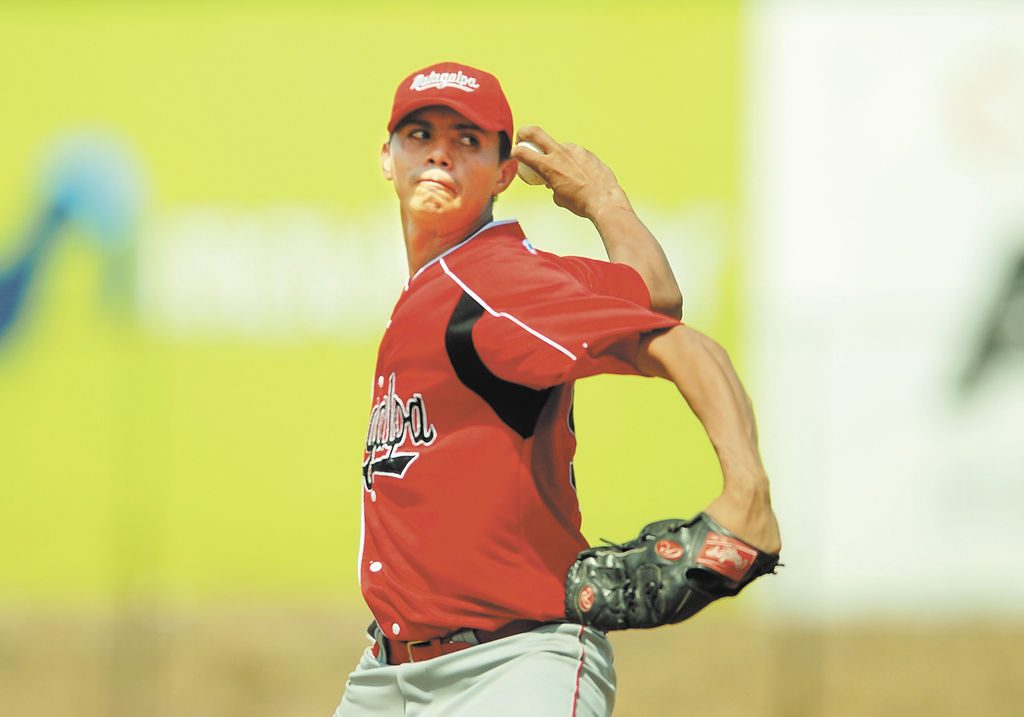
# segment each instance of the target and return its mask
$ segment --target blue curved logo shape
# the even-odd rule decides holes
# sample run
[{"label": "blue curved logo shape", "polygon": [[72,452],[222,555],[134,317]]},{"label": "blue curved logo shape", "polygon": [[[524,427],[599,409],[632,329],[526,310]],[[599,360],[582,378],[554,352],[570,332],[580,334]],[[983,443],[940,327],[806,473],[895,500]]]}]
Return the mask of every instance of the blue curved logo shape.
[{"label": "blue curved logo shape", "polygon": [[21,241],[20,255],[0,269],[0,347],[7,342],[17,321],[23,313],[30,287],[37,281],[47,258],[67,228],[77,225],[109,260],[124,251],[132,241],[142,207],[143,182],[130,153],[114,138],[98,135],[79,135],[57,142],[44,165],[39,206],[32,214],[34,218]]}]

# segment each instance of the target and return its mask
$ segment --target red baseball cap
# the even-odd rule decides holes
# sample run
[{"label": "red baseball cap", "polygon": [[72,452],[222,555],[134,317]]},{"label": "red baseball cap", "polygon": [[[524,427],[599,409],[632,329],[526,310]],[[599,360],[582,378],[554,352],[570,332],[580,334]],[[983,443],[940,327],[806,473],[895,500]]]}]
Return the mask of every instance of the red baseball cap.
[{"label": "red baseball cap", "polygon": [[390,134],[406,115],[421,108],[438,105],[448,107],[458,112],[485,130],[505,132],[511,142],[513,138],[513,120],[511,110],[497,79],[489,73],[466,65],[452,62],[442,62],[412,73],[400,83],[396,91],[390,119],[387,128]]}]

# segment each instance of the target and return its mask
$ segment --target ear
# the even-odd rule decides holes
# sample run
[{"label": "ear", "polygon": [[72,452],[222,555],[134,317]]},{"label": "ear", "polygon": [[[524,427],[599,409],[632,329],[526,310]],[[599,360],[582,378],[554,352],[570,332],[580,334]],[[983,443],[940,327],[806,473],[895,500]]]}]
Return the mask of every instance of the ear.
[{"label": "ear", "polygon": [[388,181],[392,181],[393,177],[393,165],[390,150],[390,142],[384,142],[380,151],[380,159],[382,172],[384,176]]},{"label": "ear", "polygon": [[494,191],[494,195],[496,196],[506,190],[511,184],[515,178],[518,168],[518,161],[510,158],[501,163],[499,170],[499,179]]}]

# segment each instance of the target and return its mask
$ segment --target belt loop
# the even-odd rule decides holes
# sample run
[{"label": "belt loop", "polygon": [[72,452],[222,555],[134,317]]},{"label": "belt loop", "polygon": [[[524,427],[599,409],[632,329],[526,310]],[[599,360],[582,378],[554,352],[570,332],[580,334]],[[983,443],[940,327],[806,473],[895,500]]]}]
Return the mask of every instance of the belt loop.
[{"label": "belt loop", "polygon": [[375,641],[378,649],[378,660],[381,665],[387,665],[390,661],[390,654],[387,640],[378,624],[375,620],[367,627],[367,632],[371,638]]}]

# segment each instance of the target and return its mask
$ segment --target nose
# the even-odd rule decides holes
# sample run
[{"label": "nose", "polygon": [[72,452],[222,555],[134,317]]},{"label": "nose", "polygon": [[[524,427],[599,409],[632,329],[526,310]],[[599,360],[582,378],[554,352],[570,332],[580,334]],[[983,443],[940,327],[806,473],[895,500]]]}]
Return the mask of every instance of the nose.
[{"label": "nose", "polygon": [[428,165],[439,166],[446,169],[450,169],[452,165],[452,155],[447,141],[443,139],[439,139],[432,143],[427,158]]}]

